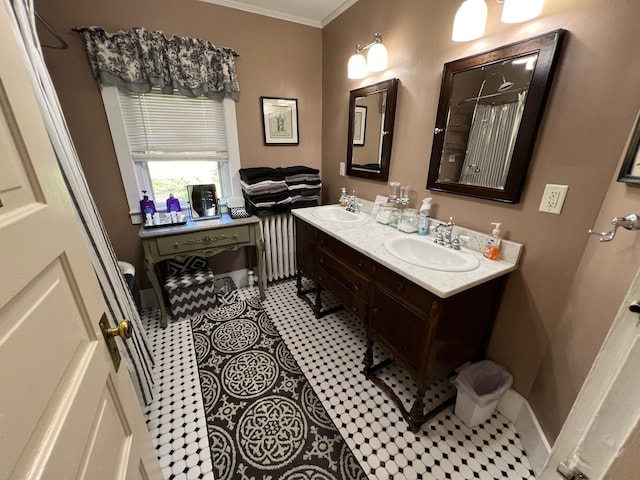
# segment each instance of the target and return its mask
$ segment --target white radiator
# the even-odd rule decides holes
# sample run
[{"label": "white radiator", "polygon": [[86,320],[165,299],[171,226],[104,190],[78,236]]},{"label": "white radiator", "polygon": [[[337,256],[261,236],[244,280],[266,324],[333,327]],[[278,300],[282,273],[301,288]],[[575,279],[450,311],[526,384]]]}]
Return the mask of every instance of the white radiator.
[{"label": "white radiator", "polygon": [[265,257],[266,278],[268,282],[293,277],[296,273],[295,246],[295,232],[293,216],[289,213],[282,213],[261,217],[261,224],[265,250]]}]

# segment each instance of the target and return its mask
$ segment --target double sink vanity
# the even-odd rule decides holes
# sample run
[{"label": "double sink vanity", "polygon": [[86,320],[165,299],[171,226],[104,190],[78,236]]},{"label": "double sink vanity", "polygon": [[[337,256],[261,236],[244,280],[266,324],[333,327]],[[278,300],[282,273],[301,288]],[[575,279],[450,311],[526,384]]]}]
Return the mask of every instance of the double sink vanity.
[{"label": "double sink vanity", "polygon": [[[366,326],[365,375],[389,395],[400,409],[413,432],[448,404],[425,413],[423,399],[428,386],[436,380],[449,375],[465,363],[482,359],[500,298],[506,274],[516,269],[523,245],[503,240],[500,261],[485,260],[480,251],[488,236],[455,226],[455,231],[467,237],[466,245],[459,252],[433,243],[433,237],[400,232],[391,227],[377,223],[370,214],[349,212],[335,205],[294,210],[298,274],[298,294],[308,302],[318,319],[330,311],[323,309],[320,292],[323,288],[330,292]],[[375,373],[393,361],[409,373],[417,386],[416,398],[408,410],[395,392]],[[375,343],[388,359],[374,366],[373,344]],[[315,285],[312,290],[302,290],[301,274],[310,279]],[[309,293],[315,293],[315,298],[311,300]]]}]

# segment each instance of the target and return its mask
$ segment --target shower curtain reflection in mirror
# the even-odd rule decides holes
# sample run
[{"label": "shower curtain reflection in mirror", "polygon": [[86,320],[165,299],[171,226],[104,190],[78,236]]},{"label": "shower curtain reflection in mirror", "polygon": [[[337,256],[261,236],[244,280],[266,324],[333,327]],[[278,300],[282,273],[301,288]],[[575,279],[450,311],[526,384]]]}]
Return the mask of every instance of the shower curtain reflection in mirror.
[{"label": "shower curtain reflection in mirror", "polygon": [[499,189],[504,189],[507,175],[509,171],[513,150],[518,132],[526,98],[526,92],[520,92],[516,101],[499,104],[488,104],[476,103],[474,109],[466,152],[459,181],[461,183]]}]

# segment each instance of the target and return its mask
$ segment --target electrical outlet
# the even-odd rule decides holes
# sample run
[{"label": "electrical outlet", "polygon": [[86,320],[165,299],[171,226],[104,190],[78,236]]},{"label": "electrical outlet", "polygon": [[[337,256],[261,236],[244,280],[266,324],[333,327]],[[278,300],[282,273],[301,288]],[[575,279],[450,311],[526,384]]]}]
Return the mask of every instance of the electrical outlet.
[{"label": "electrical outlet", "polygon": [[549,213],[560,214],[568,191],[568,186],[566,185],[547,184],[545,188],[539,208],[539,211]]},{"label": "electrical outlet", "polygon": [[345,176],[346,172],[346,166],[345,162],[340,162],[339,173],[340,176]]}]

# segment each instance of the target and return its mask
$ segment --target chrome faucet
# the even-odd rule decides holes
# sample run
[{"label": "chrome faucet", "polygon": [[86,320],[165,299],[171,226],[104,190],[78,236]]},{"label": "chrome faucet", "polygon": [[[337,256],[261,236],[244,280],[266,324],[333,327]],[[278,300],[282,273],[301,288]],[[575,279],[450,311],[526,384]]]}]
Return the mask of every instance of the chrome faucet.
[{"label": "chrome faucet", "polygon": [[357,200],[357,198],[354,191],[352,195],[348,196],[348,202],[345,210],[353,213],[360,213],[360,209]]},{"label": "chrome faucet", "polygon": [[444,237],[442,233],[440,232],[440,228],[444,226],[446,224],[441,223],[432,228],[435,235],[434,243],[440,245],[444,245]]},{"label": "chrome faucet", "polygon": [[453,226],[455,225],[453,221],[453,217],[450,217],[448,222],[446,225],[446,229],[444,237],[445,246],[449,247],[450,249],[452,246],[452,234]]},{"label": "chrome faucet", "polygon": [[[441,223],[434,227],[433,231],[435,232],[436,236],[434,243],[456,250],[460,250],[460,240],[458,235],[454,238],[452,238],[454,224],[453,217],[450,217],[448,223]],[[444,235],[440,230],[441,228],[445,228]]]}]

